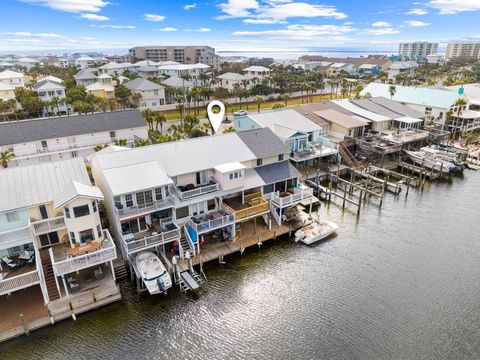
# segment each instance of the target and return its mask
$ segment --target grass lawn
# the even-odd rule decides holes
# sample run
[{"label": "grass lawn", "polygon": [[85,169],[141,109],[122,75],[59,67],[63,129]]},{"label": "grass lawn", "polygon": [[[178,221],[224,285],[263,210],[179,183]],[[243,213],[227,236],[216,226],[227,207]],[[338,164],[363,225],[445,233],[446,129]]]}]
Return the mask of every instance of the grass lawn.
[{"label": "grass lawn", "polygon": [[[298,105],[303,103],[312,102],[318,102],[328,100],[330,100],[330,94],[326,94],[322,95],[315,95],[311,97],[304,97],[303,102],[301,97],[289,99],[287,105],[288,107]],[[242,103],[241,108],[239,104],[229,104],[228,109],[228,114],[230,114],[241,109],[255,111],[257,110],[257,105],[254,101],[250,103]],[[163,112],[165,115],[168,121],[179,120],[180,116],[178,110],[169,110]],[[276,100],[272,101],[267,101],[259,105],[262,110],[271,109],[274,104],[279,103],[284,104],[284,100]],[[206,112],[202,106],[199,116],[201,118],[207,117]],[[189,113],[193,114],[193,108],[189,110]]]}]

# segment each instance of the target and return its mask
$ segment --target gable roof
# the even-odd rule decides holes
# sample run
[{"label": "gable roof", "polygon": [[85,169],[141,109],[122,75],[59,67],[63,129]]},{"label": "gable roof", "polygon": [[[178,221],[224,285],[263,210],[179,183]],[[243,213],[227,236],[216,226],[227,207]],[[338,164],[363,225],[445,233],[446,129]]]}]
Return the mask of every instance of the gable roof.
[{"label": "gable roof", "polygon": [[249,71],[262,72],[270,72],[270,69],[267,68],[262,66],[252,66],[242,69],[242,71]]},{"label": "gable roof", "polygon": [[183,88],[181,87],[189,88],[194,87],[194,86],[193,82],[179,78],[179,77],[172,76],[167,79],[162,81],[161,83],[167,86],[173,87],[176,88]]},{"label": "gable roof", "polygon": [[110,85],[103,84],[99,82],[97,82],[87,86],[86,89],[88,91],[93,91],[104,90],[107,92],[112,92],[114,91],[114,87]]},{"label": "gable roof", "polygon": [[425,114],[410,107],[393,100],[383,97],[374,97],[369,99],[369,101],[382,106],[390,110],[405,116],[413,118],[419,118],[421,119],[426,117],[426,114]]},{"label": "gable roof", "polygon": [[[396,85],[396,92],[392,99],[399,102],[413,104],[438,108],[447,109],[454,105],[456,101],[460,96],[454,92],[449,91],[445,89],[414,87]],[[381,97],[390,98],[389,90],[390,84],[370,83],[361,91],[360,95],[363,96],[369,92],[374,97]]]},{"label": "gable roof", "polygon": [[241,74],[229,72],[223,74],[218,76],[218,78],[225,80],[236,81],[240,81],[248,79],[247,77]]},{"label": "gable roof", "polygon": [[74,180],[84,184],[90,184],[90,180],[82,158],[74,158],[56,162],[47,162],[36,165],[21,167],[14,167],[6,169],[0,171],[0,212],[24,208],[47,203],[53,201],[57,195],[59,195],[66,186]]},{"label": "gable roof", "polygon": [[367,125],[366,121],[361,120],[356,117],[347,115],[333,109],[328,109],[315,112],[317,115],[328,121],[339,125],[348,129],[358,127],[362,127]]},{"label": "gable roof", "polygon": [[266,184],[270,184],[275,183],[279,181],[289,180],[289,179],[301,177],[301,175],[297,169],[287,160],[258,167],[254,168],[256,172]]},{"label": "gable roof", "polygon": [[127,129],[146,126],[142,116],[140,112],[136,110],[121,111],[100,113],[82,115],[51,118],[5,122],[0,123],[0,146],[44,140],[60,138],[64,137],[123,129]]},{"label": "gable roof", "polygon": [[240,138],[247,146],[253,153],[257,158],[263,158],[277,155],[287,153],[289,149],[275,134],[270,128],[262,128],[258,129],[250,130],[239,132],[237,133]]},{"label": "gable roof", "polygon": [[60,83],[47,79],[43,79],[33,85],[33,89],[37,91],[40,90],[50,90],[65,89],[65,87]]},{"label": "gable roof", "polygon": [[369,121],[378,122],[388,121],[392,119],[391,118],[381,115],[359,107],[347,99],[343,99],[339,100],[333,100],[332,102],[342,107],[352,113],[365,119]]},{"label": "gable roof", "polygon": [[19,72],[17,72],[10,70],[5,70],[1,72],[0,73],[0,80],[3,79],[21,78],[24,77],[24,74]]},{"label": "gable roof", "polygon": [[77,81],[78,80],[97,79],[97,76],[92,72],[93,71],[88,69],[85,69],[81,70],[74,75],[74,77]]},{"label": "gable roof", "polygon": [[163,89],[164,87],[160,85],[145,79],[139,78],[132,80],[123,84],[125,86],[133,90],[145,91],[158,90]]},{"label": "gable roof", "polygon": [[54,200],[54,207],[56,210],[61,208],[75,199],[80,197],[85,198],[100,200],[104,199],[103,195],[99,188],[79,182],[75,180],[73,180],[65,186],[62,192],[57,195]]}]

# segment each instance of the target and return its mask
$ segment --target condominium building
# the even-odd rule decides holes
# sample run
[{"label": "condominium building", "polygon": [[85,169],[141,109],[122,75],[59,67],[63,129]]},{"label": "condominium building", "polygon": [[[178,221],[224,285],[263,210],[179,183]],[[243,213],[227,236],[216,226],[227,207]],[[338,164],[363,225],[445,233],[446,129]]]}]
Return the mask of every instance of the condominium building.
[{"label": "condominium building", "polygon": [[132,62],[139,60],[151,60],[157,62],[174,61],[183,64],[193,64],[200,63],[208,65],[215,68],[219,66],[221,61],[221,57],[215,54],[215,49],[208,46],[149,46],[147,47],[135,47],[129,50]]},{"label": "condominium building", "polygon": [[446,57],[447,59],[459,57],[467,57],[480,58],[480,42],[456,42],[454,43],[449,43],[447,47]]},{"label": "condominium building", "polygon": [[433,55],[437,53],[439,44],[430,42],[408,42],[404,43],[399,43],[399,55],[408,58],[424,58],[429,55]]},{"label": "condominium building", "polygon": [[133,146],[135,139],[148,139],[147,127],[139,111],[135,110],[99,113],[83,115],[4,122],[0,124],[0,149],[7,149],[15,154],[15,158],[9,162],[9,166],[23,166],[77,157],[85,159],[94,152],[95,145],[114,144],[117,140],[126,140],[128,146]]}]

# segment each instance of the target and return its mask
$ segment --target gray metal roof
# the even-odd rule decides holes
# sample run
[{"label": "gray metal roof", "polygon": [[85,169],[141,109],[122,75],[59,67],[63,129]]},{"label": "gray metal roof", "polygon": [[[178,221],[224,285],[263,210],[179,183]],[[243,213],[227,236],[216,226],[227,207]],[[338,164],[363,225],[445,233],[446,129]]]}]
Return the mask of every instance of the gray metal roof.
[{"label": "gray metal roof", "polygon": [[274,156],[281,154],[288,153],[289,149],[273,132],[270,128],[259,128],[261,129],[250,130],[237,133],[240,138],[254,154],[258,158],[262,158]]},{"label": "gray metal roof", "polygon": [[87,69],[82,69],[84,70],[81,70],[73,76],[77,80],[81,80],[96,79],[97,77],[92,71]]},{"label": "gray metal roof", "polygon": [[266,184],[272,184],[277,182],[300,177],[301,175],[295,167],[288,161],[284,161],[263,166],[254,169]]},{"label": "gray metal roof", "polygon": [[415,118],[425,118],[426,116],[425,114],[410,107],[402,104],[397,101],[393,100],[383,97],[374,97],[370,99],[370,100],[377,104],[378,104],[391,110],[408,117]]},{"label": "gray metal roof", "polygon": [[77,181],[85,185],[91,185],[89,177],[82,158],[75,158],[57,162],[47,162],[32,166],[16,167],[0,170],[0,212],[30,207],[51,202],[64,191],[67,186],[73,181]]},{"label": "gray metal roof", "polygon": [[136,110],[122,111],[99,113],[84,115],[47,118],[0,123],[0,146],[3,146],[36,141],[61,138],[71,136],[124,129],[142,127],[146,125],[140,112]]},{"label": "gray metal roof", "polygon": [[164,88],[164,86],[155,83],[145,79],[139,78],[138,78],[123,84],[125,86],[133,90],[148,91],[155,90],[159,90]]},{"label": "gray metal roof", "polygon": [[358,100],[351,100],[351,102],[360,107],[369,111],[394,119],[401,117],[403,117],[403,115],[393,111],[372,101],[368,99],[362,99]]}]

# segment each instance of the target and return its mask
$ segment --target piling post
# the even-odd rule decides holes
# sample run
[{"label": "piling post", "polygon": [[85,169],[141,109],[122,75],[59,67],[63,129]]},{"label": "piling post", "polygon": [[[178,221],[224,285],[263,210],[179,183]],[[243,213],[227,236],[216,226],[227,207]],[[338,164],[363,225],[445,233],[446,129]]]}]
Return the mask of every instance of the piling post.
[{"label": "piling post", "polygon": [[383,202],[385,191],[385,187],[382,187],[382,191],[380,201],[379,207],[381,208],[383,204]]},{"label": "piling post", "polygon": [[363,189],[360,189],[360,196],[358,202],[357,217],[361,216],[360,215],[361,208],[362,202]]},{"label": "piling post", "polygon": [[26,318],[23,313],[19,315],[20,317],[21,323],[22,321],[22,326],[24,330],[25,335],[29,335],[29,331],[28,322]]},{"label": "piling post", "polygon": [[410,185],[411,178],[409,176],[407,179],[407,187],[405,197],[406,198],[408,197]]},{"label": "piling post", "polygon": [[347,191],[347,186],[348,185],[344,184],[343,191],[344,191],[343,202],[342,206],[342,210],[344,210],[345,206]]}]

